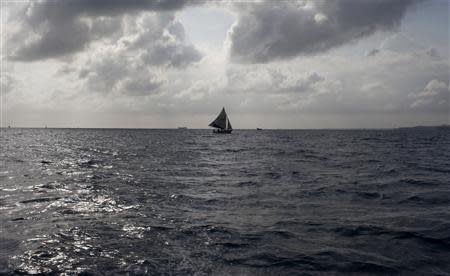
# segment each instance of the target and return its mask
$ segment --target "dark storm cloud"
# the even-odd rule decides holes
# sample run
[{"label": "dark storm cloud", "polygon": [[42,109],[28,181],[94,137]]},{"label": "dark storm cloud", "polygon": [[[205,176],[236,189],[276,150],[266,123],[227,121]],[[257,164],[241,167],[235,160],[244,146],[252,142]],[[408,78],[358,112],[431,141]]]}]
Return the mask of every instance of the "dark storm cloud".
[{"label": "dark storm cloud", "polygon": [[408,7],[420,0],[403,0],[399,1],[385,0],[335,0],[333,1],[314,1],[296,2],[298,1],[267,2],[239,5],[239,15],[238,22],[230,32],[231,48],[231,59],[236,62],[245,63],[264,63],[280,59],[285,59],[300,55],[305,55],[319,53],[372,34],[377,31],[390,30],[395,29],[400,23]]},{"label": "dark storm cloud", "polygon": [[[144,0],[130,0],[126,1],[118,0],[65,0],[63,1],[37,1],[29,3],[14,20],[20,20],[21,27],[10,36],[9,43],[9,55],[11,59],[24,62],[63,57],[83,50],[89,46],[91,42],[101,39],[118,39],[123,31],[123,15],[145,11],[159,11],[163,13],[178,10],[188,3],[184,0],[162,0],[158,1]],[[193,45],[186,48],[177,49],[179,54],[187,53],[187,60],[193,60],[191,56]],[[173,26],[172,33],[184,32],[180,26]],[[162,33],[165,29],[152,29],[154,33]],[[183,59],[177,55],[177,59]]]}]

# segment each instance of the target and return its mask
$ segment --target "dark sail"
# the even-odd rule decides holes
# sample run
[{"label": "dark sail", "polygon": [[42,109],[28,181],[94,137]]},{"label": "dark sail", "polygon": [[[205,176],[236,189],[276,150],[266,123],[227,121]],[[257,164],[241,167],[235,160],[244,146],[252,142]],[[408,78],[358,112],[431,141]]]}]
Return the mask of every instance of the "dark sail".
[{"label": "dark sail", "polygon": [[214,121],[209,124],[209,126],[221,129],[232,129],[231,123],[230,122],[224,109],[224,107],[218,116]]}]

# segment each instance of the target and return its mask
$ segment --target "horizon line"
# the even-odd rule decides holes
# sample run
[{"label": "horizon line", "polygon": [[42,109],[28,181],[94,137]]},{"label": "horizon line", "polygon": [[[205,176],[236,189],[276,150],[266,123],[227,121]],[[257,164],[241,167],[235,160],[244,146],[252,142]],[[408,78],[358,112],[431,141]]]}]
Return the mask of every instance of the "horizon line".
[{"label": "horizon line", "polygon": [[[64,129],[81,129],[104,130],[119,130],[123,129],[130,130],[194,130],[211,130],[214,128],[205,128],[173,127],[64,127],[32,126],[2,126],[0,129]],[[450,124],[446,123],[448,124],[430,125],[401,126],[393,127],[355,127],[317,128],[263,128],[259,130],[387,130],[391,129],[414,128],[422,128],[445,127],[450,127]],[[258,130],[258,126],[254,128],[235,128],[232,130]]]}]

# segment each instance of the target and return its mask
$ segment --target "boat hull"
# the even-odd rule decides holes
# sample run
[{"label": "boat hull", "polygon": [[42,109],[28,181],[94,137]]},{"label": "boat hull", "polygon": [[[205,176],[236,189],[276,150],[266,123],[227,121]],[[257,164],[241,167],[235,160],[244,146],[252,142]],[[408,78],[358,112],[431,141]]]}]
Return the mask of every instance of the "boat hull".
[{"label": "boat hull", "polygon": [[232,129],[215,129],[214,128],[213,133],[222,134],[230,134],[232,131]]}]

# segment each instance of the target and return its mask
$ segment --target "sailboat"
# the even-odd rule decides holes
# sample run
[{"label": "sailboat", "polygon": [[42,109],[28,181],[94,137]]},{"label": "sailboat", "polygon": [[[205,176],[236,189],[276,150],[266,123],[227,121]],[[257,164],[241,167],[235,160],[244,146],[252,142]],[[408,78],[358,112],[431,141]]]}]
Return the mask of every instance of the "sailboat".
[{"label": "sailboat", "polygon": [[213,132],[216,133],[231,133],[233,129],[232,128],[231,124],[227,115],[224,108],[222,110],[215,120],[208,125],[215,128]]}]

